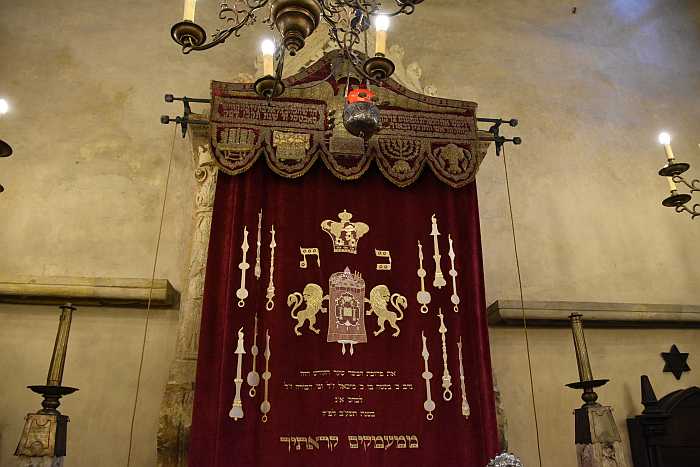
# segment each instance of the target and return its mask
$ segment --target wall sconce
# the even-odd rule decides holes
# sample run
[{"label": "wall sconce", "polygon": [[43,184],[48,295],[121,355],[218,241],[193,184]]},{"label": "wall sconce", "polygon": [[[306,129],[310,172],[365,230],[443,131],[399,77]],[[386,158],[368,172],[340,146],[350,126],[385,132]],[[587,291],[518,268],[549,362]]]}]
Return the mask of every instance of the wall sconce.
[{"label": "wall sconce", "polygon": [[[700,180],[694,179],[689,182],[680,175],[690,169],[689,163],[677,162],[671,146],[671,139],[670,134],[666,132],[661,132],[658,138],[659,143],[664,146],[667,161],[665,166],[658,171],[659,176],[666,177],[669,187],[670,195],[662,201],[662,205],[668,207],[674,207],[677,213],[685,212],[689,213],[692,219],[700,215],[700,203],[695,203],[691,209],[685,204],[692,200],[692,193],[700,190]],[[689,193],[679,193],[677,183],[685,185],[690,191]]]}]

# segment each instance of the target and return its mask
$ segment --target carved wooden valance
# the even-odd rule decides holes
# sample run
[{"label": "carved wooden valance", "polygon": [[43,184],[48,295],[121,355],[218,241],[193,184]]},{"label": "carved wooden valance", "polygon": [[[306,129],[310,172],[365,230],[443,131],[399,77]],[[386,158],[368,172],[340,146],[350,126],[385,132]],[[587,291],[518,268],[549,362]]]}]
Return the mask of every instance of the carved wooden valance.
[{"label": "carved wooden valance", "polygon": [[381,132],[367,140],[353,136],[342,125],[345,83],[353,74],[336,50],[329,53],[307,69],[284,80],[286,90],[283,96],[268,101],[255,95],[253,84],[212,82],[212,99],[210,119],[210,134],[214,158],[224,172],[235,175],[245,172],[262,156],[275,173],[288,178],[302,177],[320,159],[335,176],[343,180],[353,180],[362,176],[374,160],[383,175],[398,187],[405,187],[413,183],[427,165],[440,180],[457,189],[473,181],[490,142],[479,139],[476,123],[476,103],[432,97],[412,92],[391,79],[372,89],[376,95],[381,113]]}]

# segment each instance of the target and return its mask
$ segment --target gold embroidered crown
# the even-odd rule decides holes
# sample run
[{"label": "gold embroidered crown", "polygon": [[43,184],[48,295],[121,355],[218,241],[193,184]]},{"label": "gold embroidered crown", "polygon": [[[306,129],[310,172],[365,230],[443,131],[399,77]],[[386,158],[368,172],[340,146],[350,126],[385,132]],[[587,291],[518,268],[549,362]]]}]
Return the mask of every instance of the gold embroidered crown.
[{"label": "gold embroidered crown", "polygon": [[345,210],[337,215],[341,222],[329,220],[324,220],[321,224],[321,228],[331,237],[333,244],[334,252],[348,253],[357,254],[357,247],[359,239],[369,231],[369,226],[361,222],[349,222],[353,215]]}]

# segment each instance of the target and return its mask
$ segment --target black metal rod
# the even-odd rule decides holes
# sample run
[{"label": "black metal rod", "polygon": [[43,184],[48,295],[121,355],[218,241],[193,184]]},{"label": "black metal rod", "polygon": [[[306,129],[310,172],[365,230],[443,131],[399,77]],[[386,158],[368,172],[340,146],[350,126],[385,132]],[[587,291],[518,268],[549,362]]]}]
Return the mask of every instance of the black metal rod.
[{"label": "black metal rod", "polygon": [[191,98],[186,96],[180,97],[176,97],[171,94],[164,94],[165,101],[169,103],[175,101],[189,102],[200,103],[211,103],[211,99],[203,98]]},{"label": "black metal rod", "polygon": [[518,120],[514,118],[506,120],[505,119],[497,118],[492,118],[480,117],[482,118],[477,118],[477,121],[480,122],[489,123],[493,123],[497,125],[506,124],[507,124],[512,127],[516,127],[518,124]]},{"label": "black metal rod", "polygon": [[193,120],[188,118],[184,118],[179,116],[174,118],[166,115],[162,115],[160,119],[162,124],[168,124],[174,122],[178,124],[185,122],[190,124],[199,125],[208,125],[210,121],[204,120]]}]

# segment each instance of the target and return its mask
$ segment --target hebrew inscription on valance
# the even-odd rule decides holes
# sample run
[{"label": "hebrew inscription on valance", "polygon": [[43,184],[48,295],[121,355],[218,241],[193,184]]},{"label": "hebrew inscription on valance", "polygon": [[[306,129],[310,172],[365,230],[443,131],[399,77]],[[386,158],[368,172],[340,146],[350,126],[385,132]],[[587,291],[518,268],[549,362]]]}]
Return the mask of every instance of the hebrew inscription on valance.
[{"label": "hebrew inscription on valance", "polygon": [[479,140],[476,125],[476,103],[437,98],[414,93],[390,80],[374,90],[379,102],[381,125],[379,133],[367,140],[350,135],[342,125],[341,116],[344,103],[343,91],[347,74],[335,73],[340,67],[338,53],[331,52],[303,72],[285,80],[287,88],[284,96],[269,101],[256,96],[250,84],[212,82],[212,100],[210,120],[211,139],[215,160],[225,172],[234,175],[247,171],[262,155],[271,169],[282,177],[295,178],[303,176],[320,157],[331,172],[342,180],[354,180],[363,175],[374,160],[382,174],[398,187],[405,187],[414,182],[427,164],[438,178],[452,187],[459,188],[473,181],[489,143]]}]

